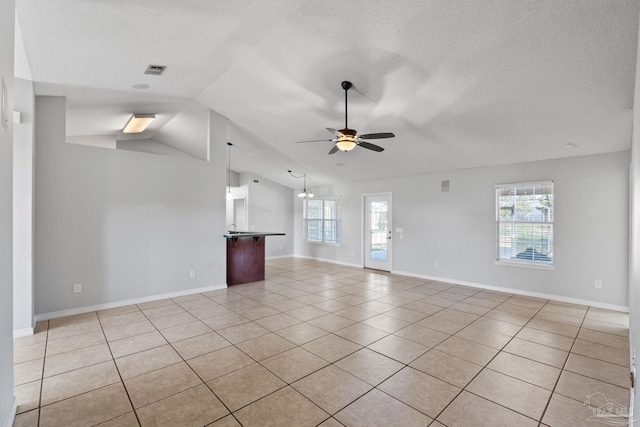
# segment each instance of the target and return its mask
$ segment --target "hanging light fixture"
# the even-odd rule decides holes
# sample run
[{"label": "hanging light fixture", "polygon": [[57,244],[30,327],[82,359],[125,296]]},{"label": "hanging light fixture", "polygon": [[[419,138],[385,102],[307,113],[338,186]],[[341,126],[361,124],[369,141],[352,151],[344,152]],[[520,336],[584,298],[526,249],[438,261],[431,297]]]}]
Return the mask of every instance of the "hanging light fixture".
[{"label": "hanging light fixture", "polygon": [[291,170],[288,170],[289,174],[295,178],[304,179],[304,186],[300,193],[298,193],[297,197],[300,198],[311,198],[315,197],[311,189],[307,189],[306,186],[306,176],[307,174],[305,173],[299,176],[293,174]]},{"label": "hanging light fixture", "polygon": [[231,192],[231,184],[230,180],[231,170],[231,151],[232,143],[228,142],[227,143],[228,147],[228,151],[227,180],[227,190],[226,199],[228,200],[232,200],[233,196]]}]

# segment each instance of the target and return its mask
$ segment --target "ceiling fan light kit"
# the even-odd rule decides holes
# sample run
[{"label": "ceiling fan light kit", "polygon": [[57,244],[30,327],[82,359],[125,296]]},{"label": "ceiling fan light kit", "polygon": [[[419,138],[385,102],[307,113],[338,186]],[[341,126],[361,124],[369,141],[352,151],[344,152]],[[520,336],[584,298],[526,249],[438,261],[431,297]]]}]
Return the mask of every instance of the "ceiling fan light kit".
[{"label": "ceiling fan light kit", "polygon": [[346,152],[350,151],[356,147],[357,143],[356,131],[354,130],[345,128],[339,131],[339,135],[336,144],[339,150]]},{"label": "ceiling fan light kit", "polygon": [[323,140],[297,141],[298,143],[317,142],[332,142],[336,145],[329,151],[330,155],[340,151],[348,152],[352,150],[357,146],[378,152],[384,151],[384,148],[368,142],[364,139],[379,139],[396,137],[393,133],[389,132],[358,135],[356,130],[348,128],[348,90],[354,85],[348,81],[343,81],[341,85],[345,92],[345,128],[338,130],[330,128],[325,128],[336,135],[335,139]]}]

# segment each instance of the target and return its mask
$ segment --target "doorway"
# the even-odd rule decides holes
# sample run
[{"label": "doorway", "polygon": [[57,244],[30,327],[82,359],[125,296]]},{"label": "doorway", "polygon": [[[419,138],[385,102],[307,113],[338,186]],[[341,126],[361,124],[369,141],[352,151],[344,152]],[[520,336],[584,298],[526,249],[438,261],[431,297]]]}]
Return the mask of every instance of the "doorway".
[{"label": "doorway", "polygon": [[239,198],[237,199],[233,199],[233,222],[236,226],[236,231],[247,231],[248,228],[246,224],[246,198]]},{"label": "doorway", "polygon": [[364,267],[374,269],[386,271],[391,271],[392,263],[392,193],[364,195]]}]

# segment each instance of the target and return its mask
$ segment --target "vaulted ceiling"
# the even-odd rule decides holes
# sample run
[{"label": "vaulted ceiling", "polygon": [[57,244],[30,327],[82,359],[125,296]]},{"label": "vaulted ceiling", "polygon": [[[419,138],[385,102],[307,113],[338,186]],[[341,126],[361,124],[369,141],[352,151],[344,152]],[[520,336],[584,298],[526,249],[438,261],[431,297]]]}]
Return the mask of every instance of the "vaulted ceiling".
[{"label": "vaulted ceiling", "polygon": [[[640,0],[414,0],[393,1],[277,0],[245,2],[234,0],[17,0],[16,76],[33,80],[38,95],[66,95],[71,112],[67,125],[70,131],[85,135],[118,132],[130,114],[145,107],[165,118],[157,123],[158,140],[197,156],[201,151],[196,121],[208,107],[229,118],[229,140],[234,143],[232,169],[253,172],[292,187],[300,184],[287,175],[286,169],[309,173],[309,185],[370,179],[626,150],[630,147]],[[355,83],[349,98],[349,125],[361,133],[395,132],[396,138],[374,141],[386,149],[380,154],[361,148],[328,156],[331,142],[295,144],[299,140],[331,138],[325,127],[341,129],[344,122],[344,93],[339,83],[345,79]],[[168,66],[162,77],[143,74],[149,63]],[[133,85],[149,85],[149,89],[133,89]]]}]

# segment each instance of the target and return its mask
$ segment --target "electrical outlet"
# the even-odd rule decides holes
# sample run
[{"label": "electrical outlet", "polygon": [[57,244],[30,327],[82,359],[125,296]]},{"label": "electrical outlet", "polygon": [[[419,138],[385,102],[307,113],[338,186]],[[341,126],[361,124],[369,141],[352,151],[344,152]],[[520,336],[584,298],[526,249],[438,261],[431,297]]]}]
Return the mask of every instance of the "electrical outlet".
[{"label": "electrical outlet", "polygon": [[73,287],[73,292],[76,293],[80,293],[82,290],[82,285],[80,284],[74,284]]},{"label": "electrical outlet", "polygon": [[438,268],[439,266],[439,261],[436,260],[434,263],[435,268]]},{"label": "electrical outlet", "polygon": [[196,270],[190,270],[189,275],[190,278],[195,278],[196,276]]},{"label": "electrical outlet", "polygon": [[595,280],[595,288],[601,289],[602,287],[602,281],[600,280]]}]

